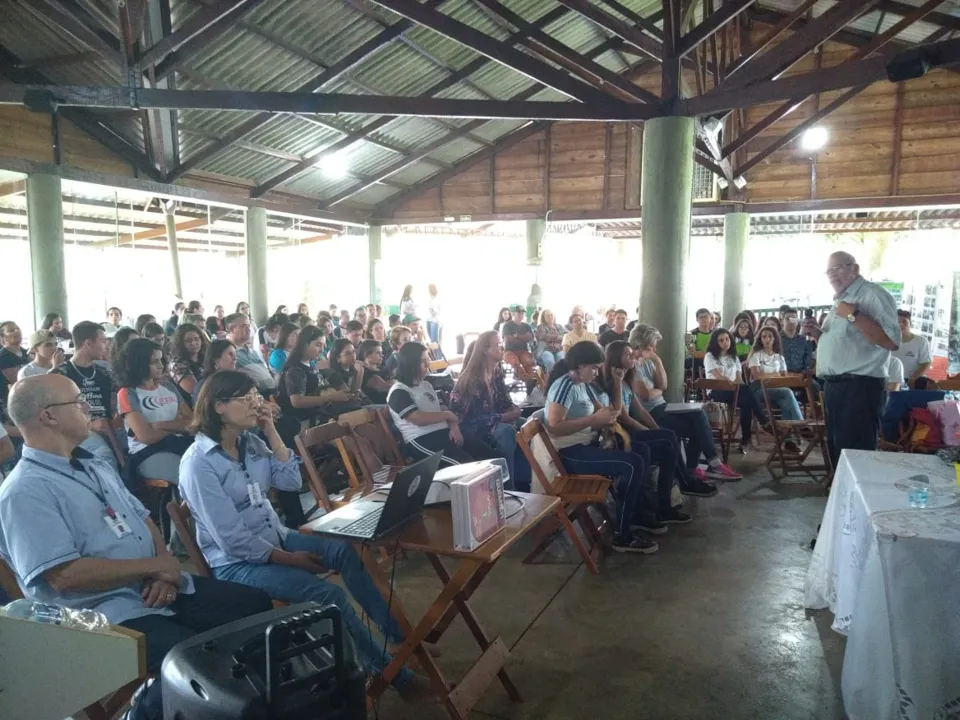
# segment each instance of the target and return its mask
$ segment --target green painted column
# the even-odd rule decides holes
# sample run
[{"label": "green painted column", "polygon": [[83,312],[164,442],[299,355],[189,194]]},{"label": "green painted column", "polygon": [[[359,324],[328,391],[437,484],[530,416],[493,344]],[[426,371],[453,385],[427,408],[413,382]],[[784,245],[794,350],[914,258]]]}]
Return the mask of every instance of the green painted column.
[{"label": "green painted column", "polygon": [[248,301],[252,318],[258,326],[264,326],[269,315],[267,295],[267,217],[265,208],[253,207],[247,209],[246,216],[246,236],[245,240],[247,267],[248,291]]},{"label": "green painted column", "polygon": [[64,253],[61,181],[60,176],[44,174],[30,174],[26,181],[27,218],[30,249],[34,309],[37,328],[48,313],[58,313],[63,319],[65,327],[69,327]]},{"label": "green painted column", "polygon": [[378,285],[378,269],[379,263],[382,258],[382,227],[378,226],[367,227],[368,254],[369,274],[369,298],[368,302],[376,304],[380,302],[381,296],[381,291]]},{"label": "green painted column", "polygon": [[666,397],[671,402],[681,401],[685,351],[684,336],[686,332],[687,304],[686,270],[690,240],[695,128],[694,118],[684,117],[663,117],[645,121],[642,157],[641,192],[642,222],[642,253],[643,259],[640,320],[657,327],[663,337],[658,347],[658,353],[664,363],[669,382]]},{"label": "green painted column", "polygon": [[725,250],[722,323],[724,327],[733,330],[732,323],[735,316],[745,308],[744,262],[749,236],[749,214],[742,212],[726,213],[724,220],[724,236]]}]

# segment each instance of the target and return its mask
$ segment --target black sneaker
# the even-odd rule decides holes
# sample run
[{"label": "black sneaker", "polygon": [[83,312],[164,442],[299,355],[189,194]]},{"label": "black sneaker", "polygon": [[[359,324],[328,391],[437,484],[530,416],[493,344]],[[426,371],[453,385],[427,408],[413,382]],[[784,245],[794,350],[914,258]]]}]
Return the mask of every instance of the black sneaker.
[{"label": "black sneaker", "polygon": [[615,552],[627,552],[632,553],[651,554],[656,553],[659,547],[656,542],[637,537],[626,537],[618,536],[613,539],[612,548]]},{"label": "black sneaker", "polygon": [[715,496],[719,491],[716,487],[695,479],[688,479],[686,483],[680,486],[680,491],[682,495],[706,498]]},{"label": "black sneaker", "polygon": [[638,522],[631,524],[631,529],[638,529],[651,534],[660,535],[667,533],[667,527],[657,519],[659,518],[651,513],[642,513]]},{"label": "black sneaker", "polygon": [[671,509],[658,513],[658,520],[663,526],[674,525],[679,525],[691,523],[693,519],[691,515],[672,508]]}]

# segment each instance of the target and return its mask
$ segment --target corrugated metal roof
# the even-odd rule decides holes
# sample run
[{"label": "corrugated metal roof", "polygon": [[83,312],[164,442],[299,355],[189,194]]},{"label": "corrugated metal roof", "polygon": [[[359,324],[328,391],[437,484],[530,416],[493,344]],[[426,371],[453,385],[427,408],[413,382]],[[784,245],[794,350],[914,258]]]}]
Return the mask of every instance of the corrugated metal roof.
[{"label": "corrugated metal roof", "polygon": [[[197,54],[185,60],[176,78],[179,89],[295,90],[315,80],[329,66],[341,60],[403,18],[386,8],[365,0],[265,0]],[[417,96],[449,77],[449,73],[481,57],[476,51],[433,30],[416,24],[323,86],[322,91]],[[262,183],[292,166],[293,160],[282,155],[309,156],[374,120],[371,116],[346,115],[306,118],[280,114],[270,118],[236,145],[199,162],[197,170]],[[89,50],[82,41],[57,28],[30,6],[33,0],[7,0],[0,30],[0,43],[24,61]],[[321,201],[379,176],[401,156],[373,142],[360,141],[345,150],[353,177],[333,181],[316,168],[289,180],[276,189],[310,195]],[[495,61],[488,61],[468,78],[439,93],[443,98],[506,99],[535,87],[534,100],[562,100],[566,97]],[[243,112],[184,110],[179,111],[181,161],[191,159],[255,114]],[[470,120],[441,121],[420,118],[394,120],[370,137],[403,152],[413,152],[437,141]],[[55,83],[111,85],[119,81],[121,67],[109,57],[53,66],[43,72]],[[586,52],[605,40],[609,34],[577,13],[569,10],[543,30],[575,51]],[[474,0],[446,0],[438,8],[445,15],[501,41],[514,32],[511,24],[492,19]],[[117,0],[76,0],[73,5],[91,16],[101,32],[118,36]],[[467,136],[451,140],[428,156],[444,163],[454,163],[487,146]],[[139,113],[101,114],[110,125],[137,147],[144,147]],[[506,6],[530,23],[557,9],[556,0],[503,0]],[[416,183],[441,171],[437,164],[421,161],[392,176],[393,182]],[[172,25],[177,30],[203,6],[200,0],[170,0]],[[485,122],[472,135],[493,142],[524,124],[516,121]],[[395,187],[376,184],[347,201],[355,205],[366,206],[397,192]],[[634,62],[635,52],[604,51],[595,61],[616,72],[625,70],[624,55]],[[660,9],[661,0],[618,0],[628,10],[647,17]],[[898,37],[905,42],[920,42],[936,29],[930,22],[913,25]],[[874,10],[850,26],[868,34],[877,30],[881,14]],[[802,0],[762,0],[758,5],[786,12],[798,7]],[[960,17],[960,0],[947,0],[937,11]],[[816,15],[831,7],[836,0],[821,0],[814,9]],[[881,32],[899,20],[888,13],[879,26]],[[605,3],[604,10],[631,22]],[[902,0],[916,7],[923,0]]]}]

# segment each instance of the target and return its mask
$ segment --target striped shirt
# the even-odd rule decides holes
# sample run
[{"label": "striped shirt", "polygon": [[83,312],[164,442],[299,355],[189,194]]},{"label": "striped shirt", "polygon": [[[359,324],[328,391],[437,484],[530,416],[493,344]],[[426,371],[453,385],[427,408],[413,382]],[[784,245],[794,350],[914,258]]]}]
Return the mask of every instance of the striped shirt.
[{"label": "striped shirt", "polygon": [[409,442],[427,434],[440,430],[446,430],[449,425],[445,422],[435,423],[423,426],[414,424],[408,419],[411,414],[417,411],[430,412],[442,412],[442,408],[433,386],[424,380],[415,386],[411,387],[399,382],[393,385],[387,395],[387,401],[393,422],[401,433],[404,442]]}]

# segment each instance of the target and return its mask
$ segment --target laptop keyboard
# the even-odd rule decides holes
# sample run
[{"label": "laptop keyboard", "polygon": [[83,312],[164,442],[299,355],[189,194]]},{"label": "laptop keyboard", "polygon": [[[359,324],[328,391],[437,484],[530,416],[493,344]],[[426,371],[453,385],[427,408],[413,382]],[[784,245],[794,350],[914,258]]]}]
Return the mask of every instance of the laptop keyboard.
[{"label": "laptop keyboard", "polygon": [[346,534],[361,536],[372,536],[375,531],[383,511],[383,504],[370,513],[348,525],[340,528],[339,532]]}]

